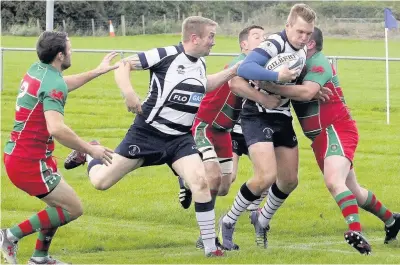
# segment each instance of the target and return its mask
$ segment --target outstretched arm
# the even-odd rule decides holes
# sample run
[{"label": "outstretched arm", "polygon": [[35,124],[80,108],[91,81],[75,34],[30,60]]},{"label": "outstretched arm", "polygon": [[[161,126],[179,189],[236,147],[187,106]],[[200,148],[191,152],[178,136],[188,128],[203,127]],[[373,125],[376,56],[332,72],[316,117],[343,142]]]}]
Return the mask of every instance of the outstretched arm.
[{"label": "outstretched arm", "polygon": [[239,62],[234,65],[231,67],[223,70],[215,74],[209,75],[207,77],[207,83],[206,92],[210,92],[214,90],[230,80],[232,78],[236,76],[237,74],[237,69],[241,62],[240,60]]},{"label": "outstretched arm", "polygon": [[70,92],[82,86],[97,77],[108,72],[117,68],[118,68],[118,65],[110,65],[111,61],[117,56],[117,52],[111,52],[105,56],[99,65],[99,66],[92,70],[82,73],[74,75],[64,76],[64,80],[67,85],[69,93]]}]

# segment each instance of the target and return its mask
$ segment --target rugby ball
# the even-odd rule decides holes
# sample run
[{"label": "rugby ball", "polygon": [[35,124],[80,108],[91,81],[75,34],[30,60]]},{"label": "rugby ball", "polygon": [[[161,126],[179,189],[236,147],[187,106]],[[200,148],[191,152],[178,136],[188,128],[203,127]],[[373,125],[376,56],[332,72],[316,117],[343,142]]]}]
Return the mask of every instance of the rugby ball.
[{"label": "rugby ball", "polygon": [[295,69],[303,70],[302,69],[305,63],[304,58],[300,57],[297,53],[280,53],[274,57],[269,60],[265,67],[268,70],[276,72],[279,72],[284,65],[288,65],[287,66],[290,70]]}]

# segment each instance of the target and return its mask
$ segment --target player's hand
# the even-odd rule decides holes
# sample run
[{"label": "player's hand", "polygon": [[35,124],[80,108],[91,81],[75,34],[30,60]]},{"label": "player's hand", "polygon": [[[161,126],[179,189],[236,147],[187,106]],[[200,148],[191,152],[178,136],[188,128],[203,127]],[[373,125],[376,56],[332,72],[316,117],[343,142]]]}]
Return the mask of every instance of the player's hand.
[{"label": "player's hand", "polygon": [[141,104],[139,96],[138,97],[135,93],[131,93],[125,96],[125,102],[128,112],[131,112],[137,114],[141,114],[142,112]]},{"label": "player's hand", "polygon": [[106,73],[119,67],[119,65],[117,64],[111,65],[111,61],[119,54],[116,52],[111,52],[106,55],[96,69],[96,72],[100,75]]},{"label": "player's hand", "polygon": [[231,67],[230,68],[230,69],[235,76],[237,76],[237,71],[240,65],[243,61],[242,59],[241,61],[239,61],[236,63]]},{"label": "player's hand", "polygon": [[329,100],[331,95],[333,95],[332,91],[329,88],[325,87],[321,87],[321,88],[316,95],[315,98],[323,102],[327,101]]},{"label": "player's hand", "polygon": [[289,69],[286,65],[282,67],[278,74],[278,81],[284,83],[289,82],[296,79],[299,75],[300,74],[298,69],[289,70]]},{"label": "player's hand", "polygon": [[261,98],[259,103],[265,108],[270,109],[274,109],[281,105],[281,97],[280,95],[272,94],[266,94],[262,93],[262,98]]},{"label": "player's hand", "polygon": [[106,147],[104,147],[100,145],[90,145],[89,154],[89,155],[95,159],[97,159],[101,160],[103,164],[104,164],[107,166],[111,164],[112,164],[112,156],[114,152],[114,151]]}]

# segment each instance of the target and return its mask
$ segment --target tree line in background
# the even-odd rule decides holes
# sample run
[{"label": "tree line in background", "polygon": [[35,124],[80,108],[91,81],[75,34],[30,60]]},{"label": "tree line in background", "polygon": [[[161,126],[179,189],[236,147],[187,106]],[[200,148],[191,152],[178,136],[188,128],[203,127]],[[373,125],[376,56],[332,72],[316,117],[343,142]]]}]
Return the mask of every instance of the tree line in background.
[{"label": "tree line in background", "polygon": [[[268,17],[263,19],[268,21],[269,17],[284,19],[287,15],[290,8],[295,2],[274,2],[246,1],[240,2],[232,1],[112,1],[55,1],[54,8],[54,25],[74,24],[75,28],[80,25],[82,20],[88,20],[93,19],[102,23],[101,27],[107,28],[109,19],[118,18],[124,15],[129,22],[129,26],[137,26],[142,24],[142,16],[145,16],[147,21],[158,20],[163,17],[179,24],[184,17],[197,14],[214,19],[219,23],[230,22],[251,22],[253,16],[263,16],[263,11]],[[388,6],[395,12],[400,10],[400,2],[395,1],[379,2],[349,2],[323,1],[321,2],[307,2],[318,14],[319,19],[334,18],[352,18],[383,19],[383,9]],[[44,30],[46,18],[46,1],[1,1],[2,32],[12,33],[11,27],[31,23]],[[113,25],[118,27],[121,19],[116,19]]]}]

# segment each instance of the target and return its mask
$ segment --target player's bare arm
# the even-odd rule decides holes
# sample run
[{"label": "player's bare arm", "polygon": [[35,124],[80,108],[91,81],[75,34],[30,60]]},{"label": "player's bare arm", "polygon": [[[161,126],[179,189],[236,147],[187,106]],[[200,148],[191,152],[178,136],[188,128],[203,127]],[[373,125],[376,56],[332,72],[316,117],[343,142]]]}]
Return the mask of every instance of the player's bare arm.
[{"label": "player's bare arm", "polygon": [[318,83],[310,81],[304,81],[302,85],[279,85],[269,82],[260,81],[260,87],[270,92],[275,93],[293,100],[300,101],[309,101],[313,99],[317,95],[321,88],[321,87]]},{"label": "player's bare arm", "polygon": [[106,55],[95,69],[82,73],[74,75],[64,76],[64,80],[66,83],[68,87],[68,91],[70,92],[82,86],[95,78],[99,77],[99,76],[115,69],[118,68],[118,64],[112,65],[111,64],[112,60],[118,55],[116,52],[111,52]]},{"label": "player's bare arm", "polygon": [[241,60],[231,67],[219,72],[215,74],[209,75],[207,77],[207,85],[206,92],[210,92],[221,86],[223,84],[229,81],[229,80],[237,75],[237,70],[240,64],[241,64]]},{"label": "player's bare arm", "polygon": [[246,80],[240,77],[237,76],[232,78],[229,82],[229,86],[232,92],[244,98],[246,98],[256,102],[260,104],[266,108],[271,109],[278,107],[280,102],[280,96],[274,95],[269,95],[265,93],[263,93],[252,87],[249,84]]},{"label": "player's bare arm", "polygon": [[121,61],[124,65],[125,66],[129,65],[131,70],[143,70],[143,68],[139,58],[138,54],[134,54],[134,55],[129,56],[121,60]]},{"label": "player's bare arm", "polygon": [[124,97],[126,106],[128,111],[138,114],[142,113],[140,99],[134,90],[132,85],[130,81],[130,71],[135,70],[144,70],[140,62],[139,58],[137,54],[136,54],[123,59],[118,63],[119,67],[114,71],[115,75],[115,80]]},{"label": "player's bare arm", "polygon": [[62,114],[57,111],[50,110],[44,112],[45,117],[46,121],[46,125],[49,132],[55,139],[63,145],[74,150],[90,154],[92,156],[102,160],[107,164],[111,164],[112,155],[113,151],[112,150],[99,145],[91,145],[87,142],[82,139],[64,123],[64,118]]}]

